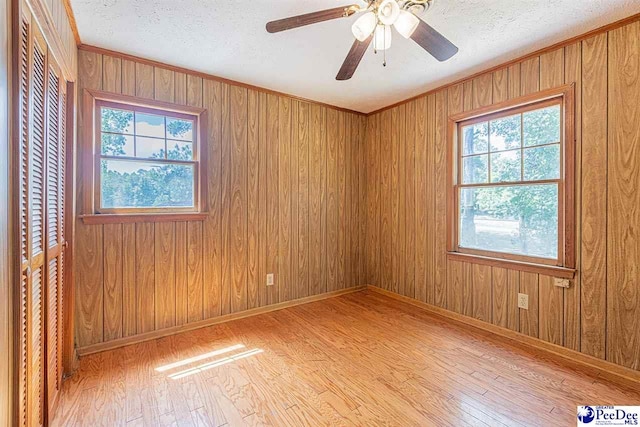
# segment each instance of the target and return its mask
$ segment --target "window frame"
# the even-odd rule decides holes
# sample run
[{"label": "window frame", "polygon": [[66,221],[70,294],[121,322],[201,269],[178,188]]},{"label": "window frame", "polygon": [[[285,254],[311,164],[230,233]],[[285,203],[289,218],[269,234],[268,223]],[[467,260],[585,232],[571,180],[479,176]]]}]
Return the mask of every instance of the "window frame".
[{"label": "window frame", "polygon": [[[92,171],[84,176],[91,176],[91,195],[86,205],[92,214],[82,216],[86,223],[125,222],[144,222],[160,220],[178,221],[203,219],[206,211],[207,191],[207,113],[205,109],[94,90],[85,90],[85,116],[91,125],[85,127],[85,137],[91,141],[91,159],[86,159],[91,166]],[[194,175],[194,207],[155,207],[133,208],[101,208],[101,160],[104,158],[145,163],[180,164],[193,165]],[[102,124],[100,111],[102,107],[127,110],[142,113],[159,115],[171,118],[192,120],[194,124],[192,146],[193,160],[187,161],[167,159],[140,158],[133,156],[103,156],[101,149]]]},{"label": "window frame", "polygon": [[[448,126],[448,147],[447,154],[448,168],[447,215],[448,235],[447,248],[450,259],[536,272],[571,278],[575,270],[575,171],[575,117],[574,84],[538,92],[514,99],[450,116]],[[460,193],[463,188],[491,188],[503,186],[548,184],[558,184],[558,255],[556,259],[462,247],[459,245]],[[533,181],[525,180],[505,182],[491,182],[489,169],[486,183],[462,184],[463,142],[461,128],[476,123],[485,122],[560,104],[560,178]],[[521,162],[523,162],[525,147],[520,146]],[[489,168],[491,151],[488,146],[487,153]]]}]

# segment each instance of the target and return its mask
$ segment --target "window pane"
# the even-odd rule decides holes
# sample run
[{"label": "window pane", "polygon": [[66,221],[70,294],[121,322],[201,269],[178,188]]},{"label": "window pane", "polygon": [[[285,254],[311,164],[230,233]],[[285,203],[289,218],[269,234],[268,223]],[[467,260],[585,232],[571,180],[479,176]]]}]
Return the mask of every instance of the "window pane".
[{"label": "window pane", "polygon": [[463,155],[482,153],[486,153],[488,149],[488,122],[484,122],[468,126],[462,127],[463,145]]},{"label": "window pane", "polygon": [[193,160],[193,150],[191,142],[167,140],[167,158],[174,160]]},{"label": "window pane", "polygon": [[512,182],[521,180],[521,150],[512,150],[510,151],[505,151],[491,154],[491,182],[504,182],[508,181]]},{"label": "window pane", "polygon": [[136,135],[149,136],[154,137],[165,138],[165,127],[164,116],[155,115],[136,112],[135,117]]},{"label": "window pane", "polygon": [[523,120],[524,146],[530,146],[554,143],[560,141],[560,105],[555,105],[547,108],[531,111],[523,114]]},{"label": "window pane", "polygon": [[103,107],[101,109],[101,130],[104,131],[120,133],[132,134],[134,126],[133,127],[134,112]]},{"label": "window pane", "polygon": [[161,139],[141,137],[136,137],[136,157],[147,158],[165,158],[165,140]]},{"label": "window pane", "polygon": [[485,183],[488,179],[488,157],[486,154],[477,156],[465,157],[463,159],[463,165],[462,176],[463,184],[480,183]]},{"label": "window pane", "polygon": [[524,180],[534,181],[532,180],[557,179],[560,177],[560,147],[558,143],[553,145],[524,149]]},{"label": "window pane", "polygon": [[113,134],[103,133],[101,139],[101,152],[103,155],[120,156],[134,156],[134,137],[129,135]]},{"label": "window pane", "polygon": [[194,207],[194,172],[193,165],[162,164],[146,162],[136,162],[121,160],[103,160],[101,167],[101,204],[103,208],[147,208],[170,207]]},{"label": "window pane", "polygon": [[558,189],[556,184],[542,184],[526,186],[510,186],[471,188],[462,188],[460,192],[459,243],[460,247],[546,258],[556,259],[558,246]]},{"label": "window pane", "polygon": [[506,150],[520,147],[521,143],[521,115],[517,115],[498,119],[490,122],[490,146],[491,151],[495,151]]},{"label": "window pane", "polygon": [[171,139],[181,140],[186,141],[193,141],[193,122],[188,120],[184,120],[178,119],[167,118],[167,137]]}]

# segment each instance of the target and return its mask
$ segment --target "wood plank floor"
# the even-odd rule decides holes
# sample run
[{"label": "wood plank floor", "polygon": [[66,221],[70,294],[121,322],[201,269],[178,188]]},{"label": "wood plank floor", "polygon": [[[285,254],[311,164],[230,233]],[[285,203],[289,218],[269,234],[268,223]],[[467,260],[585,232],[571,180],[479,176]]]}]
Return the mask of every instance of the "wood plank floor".
[{"label": "wood plank floor", "polygon": [[576,406],[583,404],[639,404],[640,393],[614,384],[511,345],[508,341],[471,328],[461,327],[409,305],[369,291],[364,291],[249,318],[84,357],[77,374],[65,383],[54,426],[176,425],[180,426],[305,425],[396,425],[401,426],[456,425],[500,426],[505,425],[575,425]]}]

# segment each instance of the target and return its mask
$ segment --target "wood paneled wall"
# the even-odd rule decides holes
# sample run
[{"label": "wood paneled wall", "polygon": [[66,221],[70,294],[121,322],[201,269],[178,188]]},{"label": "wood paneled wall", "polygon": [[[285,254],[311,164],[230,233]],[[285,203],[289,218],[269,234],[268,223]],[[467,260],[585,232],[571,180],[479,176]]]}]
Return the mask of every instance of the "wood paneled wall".
[{"label": "wood paneled wall", "polygon": [[[182,222],[87,225],[78,220],[76,234],[76,345],[81,347],[208,319],[227,314],[354,286],[362,283],[361,240],[359,189],[363,176],[361,144],[364,140],[366,117],[274,94],[263,92],[102,53],[79,50],[79,89],[94,89],[206,108],[208,112],[208,195],[209,215],[204,222]],[[79,214],[91,212],[89,181],[79,167],[77,201]],[[91,162],[91,142],[79,137],[78,163]],[[266,273],[275,273],[275,286],[266,287]],[[83,120],[80,116],[78,135],[82,135]]]},{"label": "wood paneled wall", "polygon": [[[640,102],[640,22],[635,22],[489,72],[368,117],[365,150],[366,177],[365,250],[365,281],[391,291],[631,368],[640,369]],[[576,84],[576,158],[577,244],[578,272],[569,289],[554,287],[552,277],[457,261],[447,261],[446,252],[446,122],[449,115],[568,83]],[[517,309],[517,292],[529,294],[529,310]]]}]

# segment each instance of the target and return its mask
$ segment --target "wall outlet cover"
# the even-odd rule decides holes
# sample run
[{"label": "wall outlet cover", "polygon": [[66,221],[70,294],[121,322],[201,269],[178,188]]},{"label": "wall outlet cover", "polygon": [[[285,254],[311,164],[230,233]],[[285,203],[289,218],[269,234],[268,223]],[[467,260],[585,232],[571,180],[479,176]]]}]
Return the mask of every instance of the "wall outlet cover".
[{"label": "wall outlet cover", "polygon": [[269,286],[273,286],[274,284],[274,275],[273,273],[269,273],[268,275],[267,273],[267,280],[266,285]]},{"label": "wall outlet cover", "polygon": [[518,307],[522,309],[527,309],[528,311],[528,295],[526,294],[518,293]]}]

